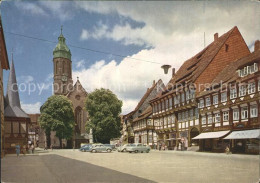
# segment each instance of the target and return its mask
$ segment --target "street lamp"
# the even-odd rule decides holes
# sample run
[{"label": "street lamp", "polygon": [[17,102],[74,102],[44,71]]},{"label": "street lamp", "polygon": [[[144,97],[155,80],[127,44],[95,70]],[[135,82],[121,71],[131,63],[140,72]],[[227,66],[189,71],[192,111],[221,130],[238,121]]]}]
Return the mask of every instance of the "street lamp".
[{"label": "street lamp", "polygon": [[171,69],[171,65],[163,65],[160,67],[164,70],[164,74],[168,74],[168,71],[170,67]]}]

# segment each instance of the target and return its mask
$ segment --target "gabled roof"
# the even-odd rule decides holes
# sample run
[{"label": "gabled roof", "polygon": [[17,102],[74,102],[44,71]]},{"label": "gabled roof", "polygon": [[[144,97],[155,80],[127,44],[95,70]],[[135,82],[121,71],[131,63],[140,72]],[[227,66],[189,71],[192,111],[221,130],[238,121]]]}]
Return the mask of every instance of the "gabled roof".
[{"label": "gabled roof", "polygon": [[148,106],[138,117],[133,120],[133,122],[134,122],[144,119],[148,117],[152,114],[152,107],[150,106]]},{"label": "gabled roof", "polygon": [[6,99],[5,101],[7,102],[4,114],[6,118],[7,117],[18,117],[29,118],[29,116],[25,113],[21,107],[20,102],[18,88],[17,84],[15,71],[13,59],[12,61],[9,76],[7,87],[7,92]]},{"label": "gabled roof", "polygon": [[215,41],[214,41],[209,45],[197,54],[183,63],[183,64],[176,73],[174,77],[170,80],[166,87],[169,90],[171,90],[171,86],[173,86],[179,83],[191,83],[195,81],[203,72],[211,62],[216,55],[234,30],[239,30],[236,26],[229,31],[221,36]]},{"label": "gabled roof", "polygon": [[77,80],[73,87],[73,90],[69,92],[66,96],[68,97],[74,92],[81,91],[87,96],[88,93],[86,91],[80,82],[78,78]]},{"label": "gabled roof", "polygon": [[[216,86],[221,83],[223,84],[230,83],[239,79],[238,73],[236,71],[242,67],[243,67],[250,64],[256,63],[260,63],[260,50],[258,50],[244,57],[233,62],[232,62],[222,70],[212,82],[211,85],[211,87]],[[205,95],[206,95],[212,92],[212,90],[208,90],[210,91],[203,91],[199,93],[198,97]]]},{"label": "gabled roof", "polygon": [[146,92],[139,102],[134,111],[137,111],[141,106],[153,90],[158,84],[162,82],[162,80],[160,79],[155,83],[153,84],[151,88],[148,88]]}]

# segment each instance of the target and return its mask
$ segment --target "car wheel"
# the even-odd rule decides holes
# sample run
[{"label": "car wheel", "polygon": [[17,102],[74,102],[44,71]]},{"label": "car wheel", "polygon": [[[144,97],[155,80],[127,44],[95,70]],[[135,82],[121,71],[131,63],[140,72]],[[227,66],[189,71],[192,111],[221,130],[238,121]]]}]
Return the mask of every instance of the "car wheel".
[{"label": "car wheel", "polygon": [[149,153],[149,150],[146,150],[146,153]]},{"label": "car wheel", "polygon": [[94,153],[98,152],[94,149],[90,152]]},{"label": "car wheel", "polygon": [[125,150],[124,148],[122,152],[126,152],[126,148]]},{"label": "car wheel", "polygon": [[135,150],[135,153],[138,153],[138,150]]},{"label": "car wheel", "polygon": [[129,151],[129,153],[132,153],[132,151]]},{"label": "car wheel", "polygon": [[107,149],[107,152],[110,153],[111,151],[111,149]]}]

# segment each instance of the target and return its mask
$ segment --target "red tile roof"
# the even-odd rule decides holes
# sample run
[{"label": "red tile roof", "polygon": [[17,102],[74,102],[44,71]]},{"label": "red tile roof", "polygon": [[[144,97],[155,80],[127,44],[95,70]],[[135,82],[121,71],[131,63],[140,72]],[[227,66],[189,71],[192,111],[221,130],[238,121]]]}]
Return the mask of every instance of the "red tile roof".
[{"label": "red tile roof", "polygon": [[[215,41],[214,41],[209,45],[197,54],[183,63],[183,64],[169,82],[166,87],[166,89],[170,90],[174,90],[173,86],[175,87],[177,84],[194,83],[196,80],[198,78],[211,62],[216,55],[234,30],[239,28],[235,27],[233,28],[229,31],[221,36]],[[168,93],[167,92],[166,90],[163,94],[164,94]],[[171,91],[170,93],[174,92],[175,91]]]}]

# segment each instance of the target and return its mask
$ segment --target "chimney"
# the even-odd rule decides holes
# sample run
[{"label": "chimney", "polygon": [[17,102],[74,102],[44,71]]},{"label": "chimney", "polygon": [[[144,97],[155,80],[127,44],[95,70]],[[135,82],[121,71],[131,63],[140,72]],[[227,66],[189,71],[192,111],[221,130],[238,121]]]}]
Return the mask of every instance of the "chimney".
[{"label": "chimney", "polygon": [[175,74],[175,68],[172,68],[172,78]]},{"label": "chimney", "polygon": [[260,41],[258,40],[256,40],[255,43],[254,47],[254,51],[256,51],[260,50]]},{"label": "chimney", "polygon": [[214,41],[217,41],[218,39],[218,33],[215,33],[214,36]]}]

